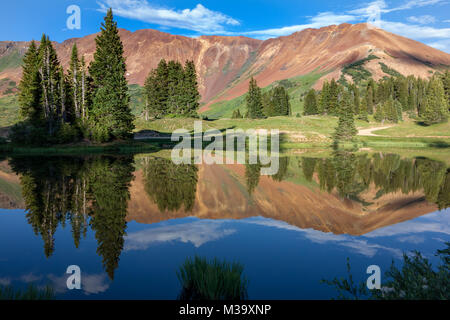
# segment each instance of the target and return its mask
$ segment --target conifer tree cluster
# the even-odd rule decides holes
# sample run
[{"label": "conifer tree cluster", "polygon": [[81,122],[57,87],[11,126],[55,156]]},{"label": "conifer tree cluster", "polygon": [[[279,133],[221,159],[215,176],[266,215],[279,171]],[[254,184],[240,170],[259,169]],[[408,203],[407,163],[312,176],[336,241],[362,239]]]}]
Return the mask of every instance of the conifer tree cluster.
[{"label": "conifer tree cluster", "polygon": [[262,95],[261,88],[259,88],[256,81],[252,76],[249,83],[249,89],[246,98],[247,113],[247,117],[251,119],[259,119],[264,118],[263,105]]},{"label": "conifer tree cluster", "polygon": [[262,94],[263,113],[266,117],[283,116],[291,116],[291,109],[290,98],[288,93],[284,86],[280,85]]},{"label": "conifer tree cluster", "polygon": [[[256,80],[252,77],[249,83],[249,89],[246,98],[247,113],[245,116],[246,118],[257,119],[268,117],[281,116],[289,116],[292,114],[289,94],[288,93],[284,86],[280,85],[263,93],[261,89],[258,86]],[[233,118],[237,116],[236,111],[233,114]]]},{"label": "conifer tree cluster", "polygon": [[145,115],[147,121],[149,117],[160,118],[167,115],[190,116],[196,116],[199,106],[199,102],[201,97],[198,90],[198,83],[195,65],[193,61],[186,61],[184,68],[178,61],[171,61],[167,62],[162,58],[157,68],[151,71],[145,82],[145,98],[146,102]]},{"label": "conifer tree cluster", "polygon": [[333,80],[329,82],[325,81],[320,92],[311,89],[305,98],[304,115],[325,114],[339,116],[341,112],[340,107],[346,104],[342,102],[345,92],[350,92],[351,109],[356,118],[368,121],[368,115],[374,115],[375,121],[396,123],[403,120],[403,112],[407,112],[410,117],[421,120],[428,125],[447,121],[449,114],[450,71],[443,74],[434,76],[428,80],[409,76],[385,77],[377,82],[370,78],[361,88],[354,84],[343,85]]},{"label": "conifer tree cluster", "polygon": [[129,106],[127,81],[125,77],[126,71],[125,60],[123,56],[123,47],[118,32],[117,25],[114,21],[111,8],[107,14],[100,33],[96,40],[97,45],[94,59],[88,70],[83,56],[80,61],[77,45],[73,46],[70,64],[66,74],[59,61],[55,50],[48,36],[44,34],[38,46],[32,42],[24,58],[23,65],[23,76],[19,86],[19,94],[20,114],[23,120],[12,128],[11,138],[14,143],[33,145],[41,145],[63,143],[76,141],[82,137],[99,142],[103,142],[130,137],[131,133],[134,128],[132,115]]}]

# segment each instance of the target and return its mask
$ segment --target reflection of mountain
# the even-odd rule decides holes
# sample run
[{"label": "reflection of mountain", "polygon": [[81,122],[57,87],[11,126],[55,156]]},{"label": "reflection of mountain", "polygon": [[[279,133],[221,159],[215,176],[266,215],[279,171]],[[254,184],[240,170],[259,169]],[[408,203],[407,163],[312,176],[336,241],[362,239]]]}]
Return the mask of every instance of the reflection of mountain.
[{"label": "reflection of mountain", "polygon": [[12,172],[9,166],[6,161],[0,163],[0,208],[9,209],[13,209],[24,208],[25,205],[21,194],[21,190],[19,178],[17,175]]},{"label": "reflection of mountain", "polygon": [[303,229],[311,229],[339,234],[361,235],[380,228],[412,219],[437,210],[437,206],[426,201],[423,192],[412,192],[406,195],[398,192],[381,195],[377,194],[378,189],[373,185],[366,191],[361,194],[359,201],[347,199],[343,200],[336,192],[329,193],[312,184],[308,186],[288,181],[276,182],[271,178],[262,176],[251,197],[247,192],[244,166],[209,166],[199,166],[196,199],[192,212],[181,209],[174,211],[160,212],[157,205],[153,202],[145,192],[143,171],[135,172],[136,179],[132,183],[130,191],[131,197],[127,218],[128,221],[134,220],[140,223],[150,224],[166,220],[194,216],[203,219],[241,219],[256,216],[260,216],[286,222]]},{"label": "reflection of mountain", "polygon": [[[436,202],[444,208],[448,205],[450,175],[443,163],[424,159],[402,159],[396,155],[370,156],[339,155],[332,158],[323,159],[305,158],[282,158],[278,177],[259,177],[257,170],[238,165],[226,166],[174,166],[169,159],[145,158],[143,169],[135,172],[136,179],[131,185],[126,220],[149,224],[172,219],[195,216],[201,219],[241,219],[260,216],[285,222],[296,227],[340,234],[361,235],[383,227],[406,221],[437,210]],[[21,183],[18,177],[4,161],[0,166],[0,202],[0,208],[11,209],[24,209],[25,205],[21,193]],[[58,190],[76,191],[79,178],[87,178],[92,171],[89,159],[74,159],[74,169],[62,170],[68,177]],[[53,178],[45,171],[42,175],[47,182],[58,181],[61,172],[51,169]],[[34,172],[45,165],[30,158],[30,163],[23,168]],[[120,199],[115,200],[105,193],[104,198],[110,202],[115,211],[120,205]],[[63,159],[59,166],[63,164],[70,167],[68,159]],[[89,214],[95,216],[94,208],[90,208]],[[90,183],[89,194],[95,185]],[[49,162],[50,167],[58,167]],[[76,231],[80,225],[75,223]],[[251,196],[247,190],[252,190]]]}]

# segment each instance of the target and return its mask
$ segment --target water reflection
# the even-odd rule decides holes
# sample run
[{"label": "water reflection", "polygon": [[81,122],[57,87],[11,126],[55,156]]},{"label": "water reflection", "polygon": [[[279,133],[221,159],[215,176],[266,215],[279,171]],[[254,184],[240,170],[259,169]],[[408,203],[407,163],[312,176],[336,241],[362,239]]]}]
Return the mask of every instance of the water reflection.
[{"label": "water reflection", "polygon": [[74,244],[78,248],[82,234],[86,235],[88,222],[95,234],[98,244],[97,252],[103,259],[103,265],[110,278],[114,278],[114,271],[117,267],[119,259],[123,246],[126,227],[127,202],[130,198],[129,187],[134,174],[133,157],[129,156],[115,157],[102,156],[85,158],[69,157],[20,157],[11,159],[9,163],[15,173],[19,175],[28,221],[35,233],[41,235],[44,242],[44,254],[49,258],[55,250],[54,236],[59,224],[63,227],[68,221],[71,225]]},{"label": "water reflection", "polygon": [[[97,242],[97,254],[102,257],[104,269],[112,280],[123,249],[131,251],[144,249],[154,242],[178,239],[197,245],[235,233],[233,230],[216,230],[216,224],[210,221],[207,228],[200,222],[153,230],[149,233],[145,230],[135,232],[126,238],[127,222],[133,220],[143,223],[155,223],[170,219],[196,216],[202,219],[240,219],[258,216],[280,221],[286,226],[295,226],[296,230],[313,229],[329,233],[359,235],[450,206],[450,171],[444,163],[423,158],[407,159],[394,154],[358,154],[346,152],[336,152],[327,158],[301,157],[281,157],[279,174],[271,177],[261,176],[261,165],[234,166],[214,166],[175,165],[168,159],[140,155],[135,162],[134,156],[46,157],[14,157],[9,160],[9,167],[19,176],[27,220],[36,234],[43,239],[45,257],[51,257],[55,249],[55,233],[59,227],[70,225],[74,245],[77,249],[90,226]],[[417,211],[415,205],[421,206]]]}]

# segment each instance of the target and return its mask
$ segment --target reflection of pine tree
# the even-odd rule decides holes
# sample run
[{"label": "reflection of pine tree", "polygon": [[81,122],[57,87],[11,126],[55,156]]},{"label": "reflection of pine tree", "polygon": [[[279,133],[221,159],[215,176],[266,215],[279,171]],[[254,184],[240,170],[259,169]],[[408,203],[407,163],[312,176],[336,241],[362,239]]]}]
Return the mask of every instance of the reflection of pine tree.
[{"label": "reflection of pine tree", "polygon": [[132,157],[122,157],[118,158],[106,157],[93,159],[90,169],[90,186],[92,201],[92,210],[94,215],[90,222],[92,228],[95,232],[95,236],[98,242],[97,253],[102,256],[105,269],[111,279],[113,279],[115,270],[118,266],[121,252],[123,248],[125,232],[127,225],[125,218],[127,213],[128,201],[130,197],[129,190],[130,183],[133,177],[133,172]]},{"label": "reflection of pine tree", "polygon": [[312,181],[313,175],[315,170],[317,159],[315,158],[307,158],[305,157],[301,159],[302,164],[303,174],[306,180],[308,181]]},{"label": "reflection of pine tree", "polygon": [[150,198],[157,204],[160,211],[178,211],[183,205],[185,211],[191,211],[195,203],[196,192],[198,177],[198,168],[194,165],[176,165],[170,160],[159,158],[148,159],[144,170],[145,182],[145,190]]},{"label": "reflection of pine tree", "polygon": [[447,171],[440,190],[437,201],[438,206],[440,210],[446,209],[446,208],[450,207],[450,169],[447,169]]},{"label": "reflection of pine tree", "polygon": [[291,158],[287,157],[283,157],[279,158],[279,169],[277,173],[276,174],[271,176],[274,181],[276,181],[280,182],[286,179],[288,175],[289,159]]},{"label": "reflection of pine tree", "polygon": [[255,190],[259,183],[261,171],[261,165],[259,164],[246,164],[246,169],[245,174],[246,178],[247,190],[250,195],[253,194],[254,190]]}]

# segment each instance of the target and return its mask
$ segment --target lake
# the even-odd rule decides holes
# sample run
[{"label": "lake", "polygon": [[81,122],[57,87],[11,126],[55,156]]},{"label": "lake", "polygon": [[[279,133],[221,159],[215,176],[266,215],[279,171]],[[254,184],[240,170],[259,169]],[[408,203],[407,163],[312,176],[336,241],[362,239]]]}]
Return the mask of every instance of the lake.
[{"label": "lake", "polygon": [[[0,284],[21,288],[30,283],[40,286],[52,285],[58,299],[177,299],[181,289],[176,273],[185,260],[197,256],[238,262],[243,265],[250,299],[329,299],[337,296],[335,290],[319,281],[347,275],[346,262],[350,259],[352,273],[356,280],[365,282],[368,277],[366,270],[369,265],[378,265],[384,274],[394,261],[399,267],[404,253],[418,250],[433,263],[439,262],[434,255],[450,238],[450,172],[446,163],[425,158],[406,158],[395,154],[335,152],[330,154],[293,153],[280,158],[280,170],[276,176],[261,176],[261,165],[176,165],[168,158],[151,154],[72,156],[17,156],[4,159],[0,164]],[[82,276],[82,290],[68,290],[66,268],[71,265],[80,266]]]}]

